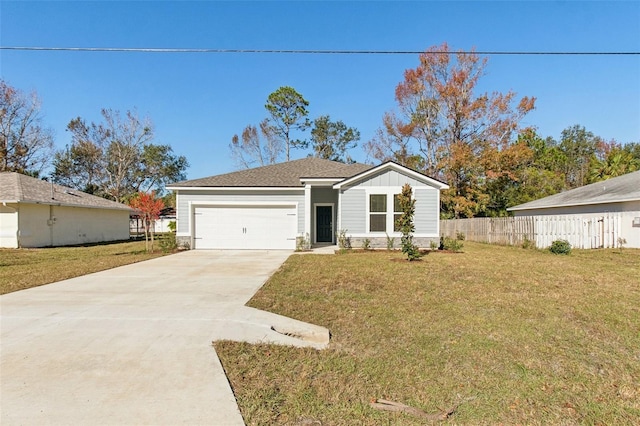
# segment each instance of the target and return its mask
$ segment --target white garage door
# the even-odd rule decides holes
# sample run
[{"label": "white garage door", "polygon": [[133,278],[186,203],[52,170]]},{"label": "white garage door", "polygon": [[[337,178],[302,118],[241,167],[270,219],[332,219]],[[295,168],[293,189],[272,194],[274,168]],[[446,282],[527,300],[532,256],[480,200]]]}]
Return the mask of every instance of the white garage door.
[{"label": "white garage door", "polygon": [[194,245],[196,249],[283,249],[294,250],[296,241],[297,219],[297,209],[293,206],[231,206],[227,207],[197,206],[194,210]]}]

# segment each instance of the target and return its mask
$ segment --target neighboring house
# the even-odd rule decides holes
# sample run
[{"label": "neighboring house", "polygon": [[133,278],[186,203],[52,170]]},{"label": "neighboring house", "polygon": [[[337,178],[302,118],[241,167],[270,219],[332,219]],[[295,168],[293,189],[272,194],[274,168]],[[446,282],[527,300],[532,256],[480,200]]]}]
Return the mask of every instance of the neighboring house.
[{"label": "neighboring house", "polygon": [[177,237],[179,242],[196,249],[294,249],[305,240],[311,245],[336,244],[336,234],[343,230],[354,248],[360,247],[364,239],[369,239],[372,247],[386,247],[386,236],[395,237],[396,247],[400,244],[400,233],[394,231],[394,220],[401,214],[394,202],[394,197],[406,182],[412,186],[415,200],[415,243],[423,247],[429,247],[430,241],[439,239],[440,190],[448,188],[446,184],[392,162],[379,165],[349,164],[314,158],[307,158],[288,162],[172,184],[167,188],[177,193]]},{"label": "neighboring house", "polygon": [[[513,212],[515,216],[536,216],[541,223],[547,223],[551,216],[556,216],[569,223],[581,222],[582,226],[567,230],[567,234],[582,238],[576,238],[577,245],[583,248],[608,247],[616,247],[620,245],[618,238],[626,240],[624,246],[640,248],[640,170],[614,178],[584,186],[510,208],[508,210]],[[536,234],[543,235],[543,230],[536,230]],[[557,231],[546,230],[550,235]],[[538,245],[543,247],[549,243]]]},{"label": "neighboring house", "polygon": [[[169,226],[169,223],[176,220],[176,210],[172,207],[165,207],[160,213],[158,219],[155,220],[153,229],[154,233],[164,233],[172,231]],[[144,234],[144,223],[137,211],[133,211],[130,216],[130,232],[133,234]]]},{"label": "neighboring house", "polygon": [[129,214],[131,210],[128,206],[76,190],[17,173],[13,172],[1,172],[0,177],[0,246],[9,248],[59,246],[111,241],[129,239]]}]

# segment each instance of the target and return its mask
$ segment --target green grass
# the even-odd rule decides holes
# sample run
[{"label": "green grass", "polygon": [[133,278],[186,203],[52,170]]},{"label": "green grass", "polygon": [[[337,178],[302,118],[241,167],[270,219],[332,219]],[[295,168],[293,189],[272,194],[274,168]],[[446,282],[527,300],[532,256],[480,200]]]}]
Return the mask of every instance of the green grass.
[{"label": "green grass", "polygon": [[575,251],[570,256],[557,256],[541,251],[465,242],[464,254],[433,253],[414,263],[395,261],[401,254],[385,252],[350,253],[336,256],[292,256],[251,301],[252,306],[328,327],[333,335],[329,348],[323,351],[216,341],[215,347],[227,373],[247,425],[266,424],[312,424],[335,425],[424,424],[416,416],[374,410],[368,403],[375,398],[394,400],[434,413],[462,401],[450,421],[457,424],[640,424],[640,249]]},{"label": "green grass", "polygon": [[87,274],[149,259],[163,255],[161,252],[146,253],[144,241],[139,242],[123,242],[84,246],[29,249],[6,249],[0,248],[0,294],[21,290]]}]

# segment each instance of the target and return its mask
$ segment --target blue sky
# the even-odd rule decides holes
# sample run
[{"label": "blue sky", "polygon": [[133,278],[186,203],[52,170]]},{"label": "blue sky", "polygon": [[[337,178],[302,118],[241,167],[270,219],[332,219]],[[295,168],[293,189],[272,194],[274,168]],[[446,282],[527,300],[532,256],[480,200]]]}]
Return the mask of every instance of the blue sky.
[{"label": "blue sky", "polygon": [[[181,1],[41,2],[0,1],[0,44],[4,46],[338,50],[423,50],[446,41],[452,48],[484,51],[640,51],[640,2],[431,2],[251,2]],[[170,144],[176,153],[186,156],[190,163],[188,179],[234,171],[228,148],[232,135],[265,118],[264,102],[269,94],[284,84],[296,88],[309,102],[310,118],[327,114],[361,130],[361,144],[370,139],[381,124],[382,115],[395,107],[394,91],[405,69],[417,67],[418,55],[295,55],[291,54],[64,52],[1,50],[0,74],[9,84],[27,92],[35,90],[41,98],[44,123],[53,128],[58,149],[71,142],[65,125],[77,116],[96,122],[102,107],[122,110],[137,109],[139,115],[151,117],[155,125],[156,143]],[[524,124],[536,126],[540,135],[559,138],[562,130],[578,123],[599,136],[625,143],[640,141],[640,55],[630,56],[490,56],[486,76],[481,79],[480,91],[514,92],[537,98],[537,109],[526,117]],[[359,162],[367,159],[359,148],[351,153]],[[293,151],[293,158],[305,157],[307,152]]]}]

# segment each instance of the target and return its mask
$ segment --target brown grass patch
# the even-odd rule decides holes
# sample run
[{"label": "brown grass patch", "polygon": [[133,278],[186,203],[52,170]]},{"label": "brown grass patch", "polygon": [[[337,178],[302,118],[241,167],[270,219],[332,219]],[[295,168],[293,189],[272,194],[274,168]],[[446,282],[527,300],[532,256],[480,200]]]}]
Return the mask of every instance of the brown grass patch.
[{"label": "brown grass patch", "polygon": [[421,262],[394,262],[402,253],[371,252],[329,256],[292,256],[249,303],[253,306],[330,328],[333,341],[325,351],[218,341],[215,345],[238,400],[246,424],[301,424],[316,421],[324,425],[421,424],[421,420],[406,414],[376,411],[368,405],[374,397],[401,402],[433,414],[464,400],[450,421],[456,424],[639,424],[640,416],[640,249],[575,251],[569,256],[555,256],[546,252],[465,242],[464,254],[424,256]]}]

